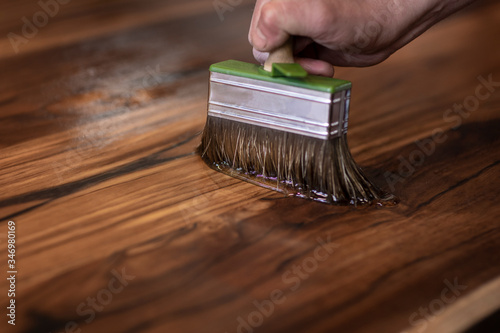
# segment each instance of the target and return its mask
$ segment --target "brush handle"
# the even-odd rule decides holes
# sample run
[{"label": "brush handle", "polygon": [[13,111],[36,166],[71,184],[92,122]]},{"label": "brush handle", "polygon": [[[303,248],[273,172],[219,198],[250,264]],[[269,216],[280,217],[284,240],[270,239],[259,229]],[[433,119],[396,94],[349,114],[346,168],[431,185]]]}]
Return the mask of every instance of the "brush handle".
[{"label": "brush handle", "polygon": [[291,36],[283,45],[274,50],[270,52],[269,56],[264,65],[264,70],[271,72],[272,68],[272,63],[294,63],[293,50],[293,40]]}]

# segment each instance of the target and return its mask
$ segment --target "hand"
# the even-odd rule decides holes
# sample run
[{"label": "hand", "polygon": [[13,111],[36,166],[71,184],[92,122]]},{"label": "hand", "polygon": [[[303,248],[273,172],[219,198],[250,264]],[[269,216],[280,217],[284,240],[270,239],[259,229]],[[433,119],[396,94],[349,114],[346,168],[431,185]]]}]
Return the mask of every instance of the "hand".
[{"label": "hand", "polygon": [[395,0],[257,0],[249,33],[249,39],[254,48],[254,57],[262,63],[267,59],[268,52],[280,46],[291,36],[296,36],[294,50],[295,58],[309,73],[332,77],[334,73],[333,66],[369,66],[382,62],[397,50],[417,37],[434,24],[475,0],[415,0],[411,1]]}]

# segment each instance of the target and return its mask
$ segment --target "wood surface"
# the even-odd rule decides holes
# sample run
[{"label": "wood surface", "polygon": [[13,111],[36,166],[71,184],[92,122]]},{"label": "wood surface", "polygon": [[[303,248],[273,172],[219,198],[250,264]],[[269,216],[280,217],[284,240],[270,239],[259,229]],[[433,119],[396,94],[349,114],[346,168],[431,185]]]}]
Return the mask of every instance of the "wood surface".
[{"label": "wood surface", "polygon": [[[228,59],[253,61],[247,35],[253,3],[246,1],[225,12],[221,19],[210,0],[73,1],[59,7],[59,12],[15,53],[6,37],[9,32],[21,33],[23,15],[31,18],[40,8],[36,1],[4,1],[0,5],[0,276],[1,332],[239,332],[261,332],[423,332],[449,311],[465,316],[463,328],[492,312],[492,304],[472,295],[500,275],[500,138],[500,87],[480,88],[480,77],[500,82],[500,2],[484,0],[440,23],[382,64],[368,68],[337,68],[336,76],[353,82],[348,138],[353,157],[379,186],[390,191],[387,175],[399,175],[393,189],[402,202],[394,208],[335,207],[281,195],[212,171],[194,152],[205,121],[209,64]],[[16,222],[16,326],[7,325],[7,223]],[[473,299],[479,315],[451,311],[463,299]],[[447,289],[445,310],[441,309],[443,290],[455,282],[464,287],[455,298]],[[462,115],[446,111],[466,102],[475,111]],[[457,329],[439,320],[442,333]],[[435,307],[426,318],[419,314],[420,308]],[[417,165],[409,171],[402,166],[412,158]],[[129,279],[118,283],[119,272],[125,272]],[[478,90],[484,98],[474,99]],[[98,302],[92,311],[92,297]]]}]

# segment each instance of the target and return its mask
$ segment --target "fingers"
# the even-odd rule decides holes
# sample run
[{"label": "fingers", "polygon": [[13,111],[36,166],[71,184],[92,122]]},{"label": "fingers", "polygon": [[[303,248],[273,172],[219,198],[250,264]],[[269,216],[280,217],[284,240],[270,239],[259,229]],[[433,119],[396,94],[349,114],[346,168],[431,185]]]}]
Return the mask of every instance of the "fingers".
[{"label": "fingers", "polygon": [[[302,53],[301,52],[305,50],[308,46],[313,44],[314,43],[311,39],[307,38],[298,37],[294,38],[294,54],[298,54],[303,58],[313,58],[313,56],[308,54]],[[253,48],[253,55],[256,60],[261,64],[264,64],[267,59],[269,55],[269,52],[263,52],[256,50],[258,49]]]},{"label": "fingers", "polygon": [[309,74],[330,77],[334,77],[334,67],[329,63],[321,60],[306,58],[295,58],[296,62],[300,64]]},{"label": "fingers", "polygon": [[[329,63],[325,61],[316,59],[308,58],[302,58],[298,57],[300,58],[295,58],[295,61],[301,65],[309,74],[330,77],[334,77],[334,67]],[[253,49],[253,54],[255,58],[259,63],[264,64],[269,55],[269,52],[263,52]]]},{"label": "fingers", "polygon": [[255,22],[251,28],[250,33],[250,38],[252,43],[255,48],[261,51],[269,51],[280,46],[287,40],[288,36],[286,32],[281,28],[282,24],[280,21],[284,18],[283,16],[288,14],[283,13],[282,6],[279,1],[262,0],[256,16]]},{"label": "fingers", "polygon": [[[290,35],[303,36],[312,36],[323,29],[316,23],[324,23],[324,20],[318,21],[318,8],[321,13],[321,9],[316,6],[312,6],[308,1],[298,0],[257,0],[253,15],[249,33],[249,41],[254,46],[253,53],[256,60],[262,64],[266,61],[270,51],[280,46],[288,39]],[[326,62],[321,60],[312,59],[306,52],[304,57],[296,58],[296,61],[302,65],[306,71],[311,74],[332,77],[334,73],[333,66]],[[295,40],[294,53],[300,53],[313,43],[312,38],[297,37]]]},{"label": "fingers", "polygon": [[252,33],[255,29],[255,27],[257,23],[260,18],[261,10],[262,6],[270,1],[271,0],[257,0],[254,10],[252,18],[248,37],[250,43],[253,45],[253,42]]},{"label": "fingers", "polygon": [[319,33],[323,33],[328,22],[324,19],[332,17],[330,8],[326,8],[331,2],[295,0],[260,0],[257,3],[249,35],[252,44],[258,51],[268,52],[282,45],[290,35],[305,36],[313,38]]}]

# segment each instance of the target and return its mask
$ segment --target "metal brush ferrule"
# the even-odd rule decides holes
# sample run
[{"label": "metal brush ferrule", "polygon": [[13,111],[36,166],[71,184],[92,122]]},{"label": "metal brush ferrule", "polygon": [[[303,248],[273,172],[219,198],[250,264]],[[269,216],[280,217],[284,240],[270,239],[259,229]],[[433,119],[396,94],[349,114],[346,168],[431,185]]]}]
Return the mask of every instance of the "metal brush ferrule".
[{"label": "metal brush ferrule", "polygon": [[245,123],[322,139],[329,139],[341,136],[347,132],[350,93],[350,89],[346,89],[333,93],[326,92],[283,84],[216,72],[211,72],[210,79],[210,88],[208,108],[208,116],[218,117]]}]

